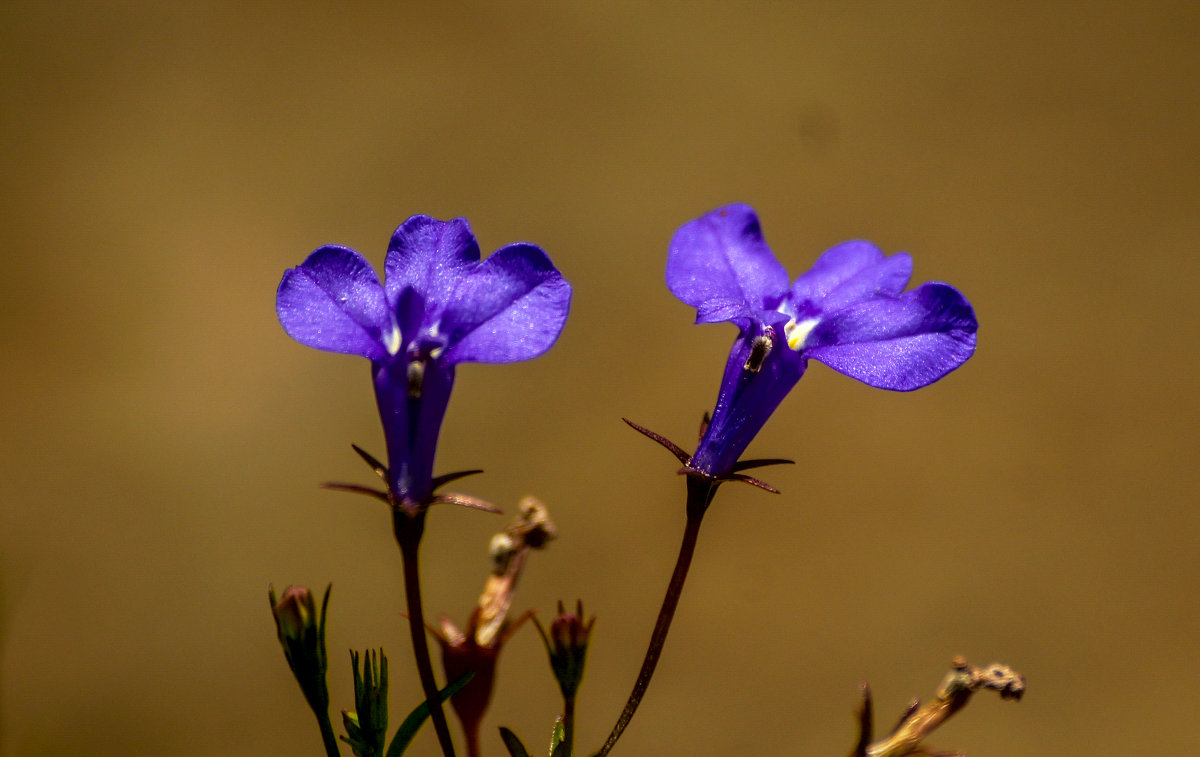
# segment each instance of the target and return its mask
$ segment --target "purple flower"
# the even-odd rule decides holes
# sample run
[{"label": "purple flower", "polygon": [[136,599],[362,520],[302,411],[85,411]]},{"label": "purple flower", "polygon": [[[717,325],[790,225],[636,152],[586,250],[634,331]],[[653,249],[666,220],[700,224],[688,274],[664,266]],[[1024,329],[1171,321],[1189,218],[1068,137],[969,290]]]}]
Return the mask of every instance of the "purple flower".
[{"label": "purple flower", "polygon": [[386,258],[384,284],[359,252],[338,245],[318,248],[299,266],[285,272],[277,292],[277,315],[287,333],[302,344],[328,351],[359,355],[369,359],[388,452],[388,484],[394,501],[420,505],[432,496],[432,471],[437,439],[451,391],[456,365],[463,362],[508,363],[538,357],[552,346],[565,324],[572,289],[540,248],[523,242],[506,246],[483,260],[467,220],[460,218],[445,222],[418,214],[410,218],[393,233]]},{"label": "purple flower", "polygon": [[727,363],[712,417],[689,466],[715,478],[730,474],[744,450],[813,359],[870,386],[907,392],[935,382],[967,360],[975,350],[977,323],[971,304],[953,286],[931,282],[903,293],[911,275],[912,260],[905,252],[888,257],[866,241],[848,241],[825,252],[810,269],[789,286],[788,275],[766,244],[754,209],[741,204],[722,207],[682,226],[671,241],[666,271],[667,286],[682,301],[697,308],[696,323],[731,322],[740,329]]}]

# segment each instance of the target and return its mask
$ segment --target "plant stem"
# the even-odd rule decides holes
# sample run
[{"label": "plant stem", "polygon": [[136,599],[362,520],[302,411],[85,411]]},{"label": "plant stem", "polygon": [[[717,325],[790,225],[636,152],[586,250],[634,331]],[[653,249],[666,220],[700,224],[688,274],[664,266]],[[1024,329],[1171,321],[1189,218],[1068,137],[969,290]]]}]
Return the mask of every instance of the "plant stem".
[{"label": "plant stem", "polygon": [[569,697],[564,697],[564,709],[562,722],[563,732],[563,742],[565,745],[565,753],[566,757],[573,757],[574,751],[575,698],[573,695]]},{"label": "plant stem", "polygon": [[317,718],[325,750],[328,757],[340,757],[339,745],[330,720],[327,709],[324,711],[313,710]]},{"label": "plant stem", "polygon": [[430,714],[444,757],[454,757],[455,752],[431,663],[423,615],[419,570],[418,551],[423,529],[426,512],[423,508],[412,514],[398,507],[393,513],[394,533],[401,549],[409,625],[416,664]]},{"label": "plant stem", "polygon": [[642,666],[632,691],[623,710],[607,740],[595,757],[603,757],[609,753],[620,737],[636,711],[653,675],[667,637],[690,566],[703,516],[719,484],[711,479],[695,477],[688,477],[687,521],[679,553]]},{"label": "plant stem", "polygon": [[467,729],[465,734],[466,740],[467,757],[481,757],[478,729]]}]

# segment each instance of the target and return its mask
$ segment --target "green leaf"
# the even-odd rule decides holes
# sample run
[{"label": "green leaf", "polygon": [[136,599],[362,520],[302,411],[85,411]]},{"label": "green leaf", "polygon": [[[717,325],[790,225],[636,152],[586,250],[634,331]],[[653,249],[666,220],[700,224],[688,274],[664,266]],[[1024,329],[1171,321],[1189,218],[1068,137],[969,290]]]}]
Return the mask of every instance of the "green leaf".
[{"label": "green leaf", "polygon": [[565,737],[565,732],[563,726],[563,719],[560,715],[556,720],[553,730],[548,754],[552,757],[557,757],[561,752],[565,752],[565,747],[560,748]]},{"label": "green leaf", "polygon": [[500,734],[508,750],[511,757],[530,757],[530,755],[516,735],[510,730],[504,727],[500,727]]},{"label": "green leaf", "polygon": [[[422,725],[429,716],[428,702],[421,702],[406,718],[402,723],[387,750],[386,757],[401,757]],[[439,700],[443,703],[467,684],[475,674],[472,670],[439,692]]]}]

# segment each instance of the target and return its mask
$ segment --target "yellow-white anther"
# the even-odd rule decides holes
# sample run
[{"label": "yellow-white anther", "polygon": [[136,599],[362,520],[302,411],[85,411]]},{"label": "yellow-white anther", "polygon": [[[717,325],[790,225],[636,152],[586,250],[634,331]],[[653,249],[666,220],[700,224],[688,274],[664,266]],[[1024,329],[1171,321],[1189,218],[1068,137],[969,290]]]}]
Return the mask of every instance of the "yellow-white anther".
[{"label": "yellow-white anther", "polygon": [[820,320],[819,318],[809,318],[802,321],[791,320],[785,325],[784,330],[789,348],[798,351],[804,347],[807,340],[813,330],[818,324]]},{"label": "yellow-white anther", "polygon": [[401,345],[401,334],[399,328],[393,325],[384,335],[384,344],[389,355],[394,355],[398,353]]},{"label": "yellow-white anther", "polygon": [[[440,326],[440,321],[427,328],[425,335],[430,342],[436,342],[441,341]],[[433,348],[428,351],[429,358],[435,361],[439,359],[445,351],[444,344]]]}]

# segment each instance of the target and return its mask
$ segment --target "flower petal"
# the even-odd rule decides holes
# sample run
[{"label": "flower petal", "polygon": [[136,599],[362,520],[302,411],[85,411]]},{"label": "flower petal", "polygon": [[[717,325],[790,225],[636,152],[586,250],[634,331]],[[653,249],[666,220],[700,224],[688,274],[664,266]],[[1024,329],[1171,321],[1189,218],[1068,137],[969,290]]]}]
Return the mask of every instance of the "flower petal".
[{"label": "flower petal", "polygon": [[459,285],[445,309],[439,330],[447,337],[447,350],[442,360],[448,364],[464,362],[503,363],[529,359],[539,356],[552,346],[565,324],[571,297],[571,288],[541,249],[531,244],[518,243],[504,247],[487,258]]},{"label": "flower petal", "polygon": [[448,302],[459,280],[480,260],[480,250],[466,218],[458,218],[445,222],[423,215],[414,215],[397,228],[390,241],[385,263],[385,287],[389,303],[395,308],[405,288],[413,288],[435,312],[427,313],[429,322],[436,322],[440,317],[440,308]]},{"label": "flower petal", "polygon": [[384,430],[388,453],[388,486],[393,496],[402,502],[423,503],[431,496],[433,489],[432,474],[439,432],[449,401],[454,380],[454,368],[432,362],[424,367],[418,395],[412,393],[408,365],[401,361],[381,361],[373,365],[376,400]]},{"label": "flower petal", "polygon": [[831,313],[814,328],[808,343],[812,345],[802,351],[803,357],[815,359],[842,373],[875,387],[903,391],[916,389],[936,381],[965,362],[975,352],[977,323],[971,304],[955,288],[941,283],[927,283],[896,298],[879,298]]},{"label": "flower petal", "polygon": [[774,346],[768,349],[756,368],[749,368],[758,335],[740,333],[732,348],[726,366],[712,417],[689,464],[710,475],[721,476],[728,473],[786,395],[802,376],[807,362],[780,340],[774,340]]},{"label": "flower petal", "polygon": [[911,257],[904,252],[885,258],[884,254],[870,242],[855,240],[834,247],[822,254],[810,270],[797,278],[790,292],[801,317],[821,312],[831,312],[869,299],[880,294],[895,296],[901,293],[911,277],[912,264]]},{"label": "flower petal", "polygon": [[680,301],[698,308],[696,323],[733,321],[741,328],[748,328],[750,319],[756,312],[772,308],[787,291],[788,281],[786,270],[776,259],[764,240],[757,216],[750,206],[739,204],[720,208],[682,226],[671,239],[666,270],[667,286]]},{"label": "flower petal", "polygon": [[360,355],[374,360],[387,355],[383,334],[391,329],[392,322],[384,291],[374,271],[362,256],[352,249],[336,246],[325,246],[315,251],[299,266],[285,272],[277,292],[277,315],[286,332],[302,344],[327,351]]}]

